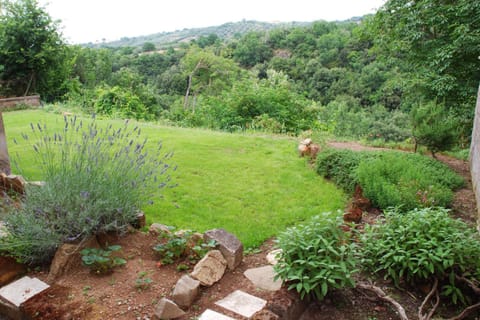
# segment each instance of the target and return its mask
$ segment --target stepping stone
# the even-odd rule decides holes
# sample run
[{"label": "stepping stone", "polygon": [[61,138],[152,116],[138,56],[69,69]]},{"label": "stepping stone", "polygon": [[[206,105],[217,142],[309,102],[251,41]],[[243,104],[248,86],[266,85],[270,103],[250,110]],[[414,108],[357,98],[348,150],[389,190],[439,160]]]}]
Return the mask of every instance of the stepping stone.
[{"label": "stepping stone", "polygon": [[206,309],[200,316],[198,319],[199,320],[235,320],[235,319],[222,314],[209,309]]},{"label": "stepping stone", "polygon": [[22,278],[5,286],[0,289],[0,297],[12,304],[16,307],[19,307],[25,301],[46,289],[49,288],[49,285],[36,278],[31,278],[26,276]]},{"label": "stepping stone", "polygon": [[264,308],[267,302],[264,300],[239,290],[236,290],[223,299],[214,303],[219,306],[243,316],[249,318],[253,315],[260,310]]},{"label": "stepping stone", "polygon": [[267,265],[267,266],[250,269],[246,270],[244,274],[257,288],[270,291],[276,291],[280,289],[282,285],[282,281],[280,279],[274,280],[275,273],[272,265]]}]

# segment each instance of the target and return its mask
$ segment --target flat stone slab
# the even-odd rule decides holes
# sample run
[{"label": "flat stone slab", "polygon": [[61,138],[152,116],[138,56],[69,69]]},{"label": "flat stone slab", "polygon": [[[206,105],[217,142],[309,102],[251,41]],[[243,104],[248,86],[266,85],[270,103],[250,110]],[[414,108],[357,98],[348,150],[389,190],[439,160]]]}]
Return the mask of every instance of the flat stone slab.
[{"label": "flat stone slab", "polygon": [[263,299],[254,296],[244,292],[240,290],[237,290],[227,296],[223,299],[214,303],[226,309],[248,318],[254,315],[255,313],[264,308],[267,302]]},{"label": "flat stone slab", "polygon": [[245,270],[244,275],[258,288],[265,290],[272,291],[276,291],[280,289],[282,285],[282,281],[280,279],[274,280],[275,273],[273,266],[269,265],[261,267]]},{"label": "flat stone slab", "polygon": [[46,289],[49,288],[49,285],[36,278],[31,278],[26,276],[22,278],[5,286],[0,289],[0,297],[14,305],[14,306],[18,307],[25,301]]},{"label": "flat stone slab", "polygon": [[209,309],[206,309],[200,316],[198,319],[199,320],[235,320],[235,319],[222,314]]}]

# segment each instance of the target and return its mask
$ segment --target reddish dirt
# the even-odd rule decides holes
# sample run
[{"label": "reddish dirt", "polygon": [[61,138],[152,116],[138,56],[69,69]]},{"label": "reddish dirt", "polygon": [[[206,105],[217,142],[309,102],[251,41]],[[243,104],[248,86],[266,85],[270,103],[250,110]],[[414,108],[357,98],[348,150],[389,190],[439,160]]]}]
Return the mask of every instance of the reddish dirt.
[{"label": "reddish dirt", "polygon": [[[186,271],[177,271],[176,267],[180,262],[172,265],[162,266],[157,265],[158,260],[151,248],[158,242],[157,236],[137,231],[120,238],[111,239],[111,243],[122,245],[122,255],[127,261],[127,265],[115,269],[113,273],[101,276],[93,274],[79,262],[67,275],[60,277],[49,290],[28,301],[25,307],[30,311],[34,319],[46,319],[71,320],[75,319],[104,320],[151,319],[157,302],[163,297],[169,297],[176,282]],[[240,266],[234,271],[228,271],[221,281],[208,288],[202,288],[199,297],[181,320],[193,319],[202,313],[205,309],[210,308],[239,319],[239,317],[218,308],[214,302],[239,289],[267,300],[270,305],[288,298],[290,294],[283,288],[280,292],[274,293],[256,289],[243,274],[246,269],[266,265],[266,255],[274,246],[274,240],[268,240],[253,254],[246,255]],[[379,301],[369,293],[356,289],[347,289],[333,292],[322,302],[312,303],[301,319],[306,320],[324,319],[329,320],[351,320],[356,319],[387,320],[400,318],[390,304]],[[447,164],[467,179],[467,187],[457,192],[452,211],[456,215],[469,222],[475,222],[476,210],[475,201],[471,189],[468,164],[463,161],[439,155],[439,159]],[[416,287],[409,290],[401,290],[394,288],[391,284],[380,279],[375,279],[375,284],[380,287],[403,305],[410,319],[416,319],[417,310],[426,293]],[[332,146],[357,150],[373,150],[378,148],[365,147],[355,143],[331,143]],[[153,281],[147,288],[136,288],[136,282],[142,274]],[[377,218],[379,211],[371,210],[363,216],[363,223],[373,223]],[[48,277],[47,271],[37,271],[30,274],[44,280]],[[359,278],[358,281],[367,281],[367,278]]]}]

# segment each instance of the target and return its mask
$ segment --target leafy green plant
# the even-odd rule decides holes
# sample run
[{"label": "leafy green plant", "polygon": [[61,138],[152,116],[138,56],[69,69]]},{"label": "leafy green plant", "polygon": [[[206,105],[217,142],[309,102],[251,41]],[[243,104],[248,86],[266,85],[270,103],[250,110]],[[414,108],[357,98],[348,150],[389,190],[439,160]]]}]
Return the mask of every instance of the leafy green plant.
[{"label": "leafy green plant", "polygon": [[401,206],[403,210],[410,210],[414,208],[437,206],[449,207],[453,197],[453,193],[451,189],[455,189],[463,185],[463,179],[441,162],[421,155],[401,152],[385,152],[380,156],[364,160],[358,166],[356,173],[365,196],[371,200],[373,204],[381,208]]},{"label": "leafy green plant", "polygon": [[138,276],[135,281],[135,288],[137,288],[139,290],[145,290],[149,288],[153,282],[153,280],[149,277],[147,277],[148,273],[144,271],[138,273]]},{"label": "leafy green plant", "polygon": [[383,274],[386,279],[391,279],[398,287],[403,279],[410,284],[420,282],[431,281],[436,277],[442,284],[442,294],[451,298],[453,303],[465,302],[465,294],[457,282],[456,276],[465,276],[472,279],[477,279],[480,275],[480,237],[474,228],[469,227],[463,222],[450,217],[446,208],[426,208],[422,209],[415,209],[401,214],[396,210],[389,210],[385,212],[385,219],[384,223],[366,227],[365,232],[361,238],[361,245],[362,266],[367,270],[373,273]]},{"label": "leafy green plant", "polygon": [[290,228],[278,236],[278,247],[282,250],[279,261],[275,266],[276,277],[286,281],[289,290],[294,289],[299,292],[302,299],[312,295],[321,301],[330,290],[349,286],[354,287],[353,275],[356,271],[356,261],[354,255],[355,245],[350,242],[349,234],[342,231],[341,226],[343,221],[340,214],[324,213],[321,215],[313,217],[310,221],[295,227]]},{"label": "leafy green plant", "polygon": [[213,239],[207,243],[204,242],[202,237],[197,237],[193,231],[183,231],[182,232],[172,233],[163,233],[160,236],[161,243],[154,246],[153,249],[158,255],[162,264],[171,264],[182,257],[187,258],[191,262],[195,262],[201,259],[210,250],[216,247],[216,243]]},{"label": "leafy green plant", "polygon": [[112,245],[105,249],[97,248],[86,248],[81,251],[82,259],[83,264],[91,269],[92,272],[98,274],[103,274],[111,272],[115,267],[125,265],[127,260],[116,256],[112,256],[112,253],[121,250],[121,246],[117,245]]},{"label": "leafy green plant", "polygon": [[152,201],[154,196],[159,196],[158,190],[170,185],[169,173],[172,167],[168,163],[172,153],[161,153],[161,145],[147,149],[147,139],[143,137],[138,127],[132,128],[126,121],[122,127],[115,128],[111,125],[99,126],[95,119],[89,120],[64,117],[63,129],[56,132],[50,132],[45,124],[31,124],[31,134],[23,134],[24,141],[32,145],[37,166],[43,174],[44,186],[27,188],[23,205],[5,218],[6,226],[11,236],[4,241],[0,249],[24,262],[33,263],[41,263],[49,260],[58,246],[63,242],[76,242],[97,233],[112,231],[122,233],[128,231],[128,226],[136,222],[138,210]]},{"label": "leafy green plant", "polygon": [[351,150],[331,149],[325,149],[317,155],[316,166],[316,170],[318,174],[325,178],[330,179],[336,184],[348,192],[353,192],[359,181],[356,172],[356,170],[362,161],[366,158],[370,158],[375,156],[375,153],[369,152],[356,152]]}]

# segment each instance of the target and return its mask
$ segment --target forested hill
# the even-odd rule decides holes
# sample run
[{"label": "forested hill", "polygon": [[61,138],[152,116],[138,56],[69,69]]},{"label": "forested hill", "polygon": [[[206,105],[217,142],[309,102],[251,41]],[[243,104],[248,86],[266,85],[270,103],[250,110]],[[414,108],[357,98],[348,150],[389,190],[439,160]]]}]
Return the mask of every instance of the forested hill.
[{"label": "forested hill", "polygon": [[219,26],[213,26],[201,28],[195,28],[178,30],[171,32],[163,32],[147,35],[135,37],[124,37],[119,40],[110,42],[84,44],[84,46],[93,48],[110,47],[141,47],[145,43],[149,42],[154,44],[157,49],[163,49],[172,46],[176,46],[181,43],[186,43],[203,36],[205,37],[213,34],[224,40],[228,40],[236,37],[240,37],[248,32],[257,31],[265,31],[281,27],[288,27],[308,26],[312,22],[281,22],[275,23],[243,20],[238,22],[231,22],[223,24]]}]

